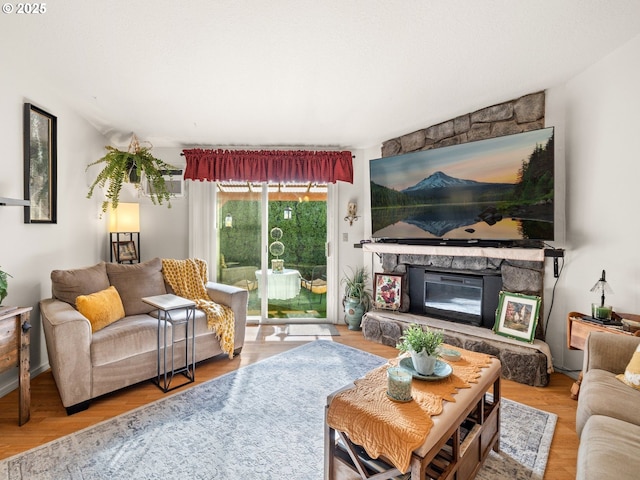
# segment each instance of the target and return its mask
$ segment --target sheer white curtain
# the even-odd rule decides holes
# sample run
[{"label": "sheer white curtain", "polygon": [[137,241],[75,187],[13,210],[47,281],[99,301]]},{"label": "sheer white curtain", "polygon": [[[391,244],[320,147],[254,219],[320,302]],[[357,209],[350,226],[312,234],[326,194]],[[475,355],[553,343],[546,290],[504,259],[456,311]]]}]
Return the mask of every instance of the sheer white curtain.
[{"label": "sheer white curtain", "polygon": [[202,259],[207,262],[209,279],[213,279],[216,269],[216,237],[217,211],[215,201],[215,194],[216,186],[215,182],[188,181],[189,193],[188,207],[189,223],[189,257]]}]

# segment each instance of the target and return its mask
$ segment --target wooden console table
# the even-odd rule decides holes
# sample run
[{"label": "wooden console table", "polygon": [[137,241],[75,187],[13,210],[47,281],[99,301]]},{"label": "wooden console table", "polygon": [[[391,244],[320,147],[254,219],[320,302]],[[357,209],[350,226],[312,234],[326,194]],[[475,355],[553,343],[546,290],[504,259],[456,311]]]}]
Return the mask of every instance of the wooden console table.
[{"label": "wooden console table", "polygon": [[[613,334],[628,335],[634,335],[633,333],[625,331],[620,327],[616,327],[601,325],[596,323],[583,320],[584,314],[577,312],[570,312],[567,317],[567,347],[571,350],[584,350],[587,338],[591,332],[600,331]],[[571,398],[577,400],[583,375],[581,371],[578,378],[571,388]],[[640,318],[638,315],[626,314],[618,314],[623,318],[627,318],[633,320],[639,320]]]},{"label": "wooden console table", "polygon": [[0,314],[0,374],[14,367],[19,367],[19,425],[21,426],[30,419],[30,330],[31,326],[29,322],[31,307],[19,307]]}]

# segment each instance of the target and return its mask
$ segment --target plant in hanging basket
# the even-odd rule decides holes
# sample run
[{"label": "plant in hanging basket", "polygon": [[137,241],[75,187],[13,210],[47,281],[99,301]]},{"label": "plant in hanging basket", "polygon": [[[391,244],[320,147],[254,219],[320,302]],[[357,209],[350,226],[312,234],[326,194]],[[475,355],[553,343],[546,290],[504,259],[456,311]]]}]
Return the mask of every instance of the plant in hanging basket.
[{"label": "plant in hanging basket", "polygon": [[171,207],[170,200],[172,193],[168,190],[164,177],[167,171],[177,170],[178,168],[150,155],[151,147],[141,147],[134,134],[127,152],[110,146],[106,146],[108,153],[100,159],[88,165],[87,169],[95,165],[104,164],[104,168],[99,173],[90,188],[86,198],[91,198],[96,186],[102,188],[107,187],[106,198],[101,207],[103,214],[108,210],[110,203],[113,209],[118,207],[120,193],[124,183],[134,183],[138,189],[143,175],[149,185],[149,196],[154,204],[161,204],[166,201],[169,208]]}]

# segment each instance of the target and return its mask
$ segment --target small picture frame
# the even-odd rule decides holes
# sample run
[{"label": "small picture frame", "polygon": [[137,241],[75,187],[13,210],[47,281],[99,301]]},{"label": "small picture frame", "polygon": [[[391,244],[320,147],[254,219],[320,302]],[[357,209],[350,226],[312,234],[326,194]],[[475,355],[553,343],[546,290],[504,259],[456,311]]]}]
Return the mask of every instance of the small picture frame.
[{"label": "small picture frame", "polygon": [[400,274],[384,273],[376,273],[374,283],[374,304],[375,308],[393,310],[400,310],[402,302],[402,297],[404,286],[404,275]]},{"label": "small picture frame", "polygon": [[132,262],[138,260],[135,242],[132,240],[128,241],[116,241],[112,242],[113,249],[115,258],[118,263],[120,263],[124,261],[128,261]]},{"label": "small picture frame", "polygon": [[495,333],[507,337],[531,343],[533,342],[539,315],[541,301],[541,297],[501,291],[499,294],[499,300],[494,327]]}]

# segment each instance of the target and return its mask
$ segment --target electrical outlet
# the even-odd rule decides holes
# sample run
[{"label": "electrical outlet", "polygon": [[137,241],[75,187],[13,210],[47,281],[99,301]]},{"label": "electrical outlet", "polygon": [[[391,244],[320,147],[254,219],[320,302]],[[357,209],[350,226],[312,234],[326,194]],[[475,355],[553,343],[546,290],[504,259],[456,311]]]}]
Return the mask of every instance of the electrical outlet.
[{"label": "electrical outlet", "polygon": [[342,240],[343,242],[347,242],[349,241],[348,236],[348,232],[347,234],[346,232],[342,234]]}]

